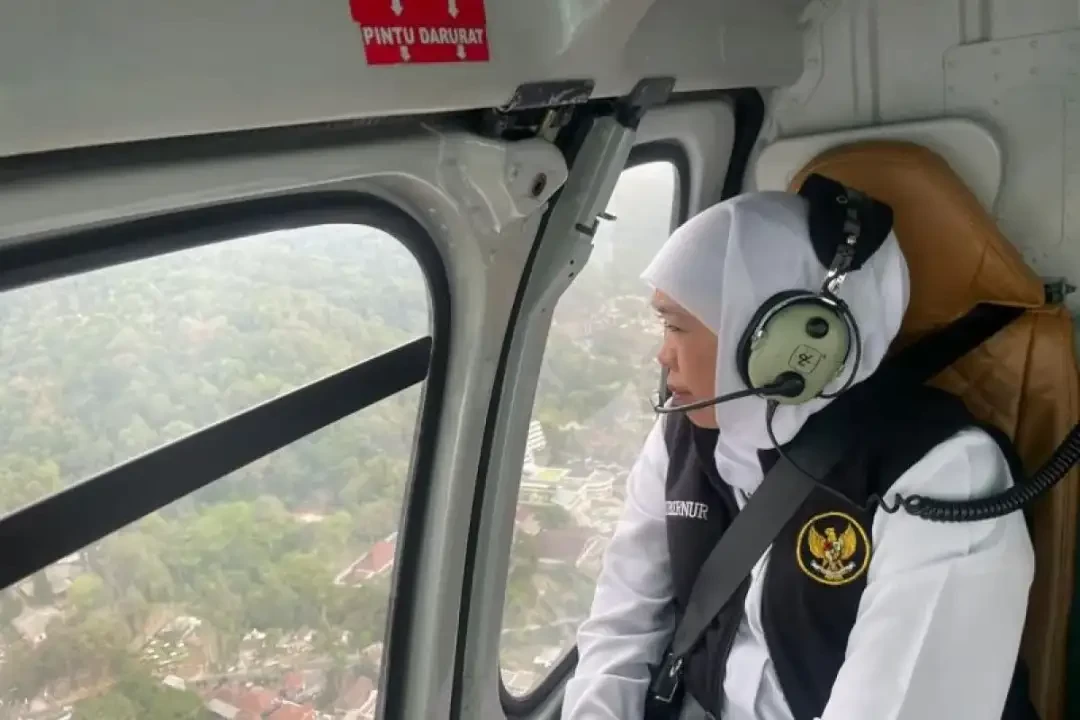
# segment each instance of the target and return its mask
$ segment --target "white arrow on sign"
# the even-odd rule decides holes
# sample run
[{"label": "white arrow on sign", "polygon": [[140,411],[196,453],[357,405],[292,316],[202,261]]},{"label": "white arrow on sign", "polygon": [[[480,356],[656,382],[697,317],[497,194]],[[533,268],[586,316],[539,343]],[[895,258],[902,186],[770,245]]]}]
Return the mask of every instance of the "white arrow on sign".
[{"label": "white arrow on sign", "polygon": [[408,46],[402,45],[400,48],[400,55],[402,60],[406,62],[410,61],[410,54]]},{"label": "white arrow on sign", "polygon": [[395,15],[400,16],[403,12],[404,8],[403,5],[402,0],[391,0],[391,8]]},{"label": "white arrow on sign", "polygon": [[457,56],[460,60],[464,60],[466,57],[466,53],[464,45],[458,43],[457,48]]},{"label": "white arrow on sign", "polygon": [[448,12],[451,17],[456,18],[459,13],[457,2],[457,0],[448,0]]}]

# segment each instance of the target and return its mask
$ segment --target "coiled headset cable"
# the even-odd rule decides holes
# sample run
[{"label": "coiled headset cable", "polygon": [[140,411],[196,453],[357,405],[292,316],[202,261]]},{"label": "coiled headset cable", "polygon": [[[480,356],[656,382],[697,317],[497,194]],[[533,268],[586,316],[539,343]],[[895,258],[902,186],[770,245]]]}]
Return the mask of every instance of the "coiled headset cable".
[{"label": "coiled headset cable", "polygon": [[909,514],[928,520],[940,522],[972,522],[997,518],[1018,511],[1048,491],[1065,477],[1069,470],[1080,461],[1080,425],[1075,425],[1048,461],[1028,480],[1015,479],[1013,487],[991,496],[962,501],[945,501],[919,495],[903,496],[895,493],[892,507],[878,497],[873,498],[886,513],[894,513],[902,508]]},{"label": "coiled headset cable", "polygon": [[[1014,478],[1014,485],[1007,490],[982,498],[956,501],[936,499],[917,494],[906,496],[894,492],[892,504],[878,495],[871,495],[863,511],[872,512],[879,507],[888,514],[894,514],[902,509],[910,515],[934,522],[974,522],[999,518],[1020,510],[1050,490],[1067,475],[1070,469],[1080,461],[1080,425],[1075,425],[1046,463],[1029,479]],[[766,424],[769,438],[778,454],[822,490],[849,503],[854,502],[842,493],[832,488],[801,467],[786,453],[778,442],[773,429],[773,417],[780,403],[768,401]]]}]

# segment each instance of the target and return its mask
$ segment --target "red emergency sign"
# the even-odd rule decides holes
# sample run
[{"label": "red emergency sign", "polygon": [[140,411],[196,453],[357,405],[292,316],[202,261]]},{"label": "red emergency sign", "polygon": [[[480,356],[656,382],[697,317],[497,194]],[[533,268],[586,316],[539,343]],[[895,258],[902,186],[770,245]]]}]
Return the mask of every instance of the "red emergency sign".
[{"label": "red emergency sign", "polygon": [[388,65],[412,63],[439,63],[484,62],[490,60],[484,0],[349,0],[353,20],[359,24],[367,61],[371,65]]}]

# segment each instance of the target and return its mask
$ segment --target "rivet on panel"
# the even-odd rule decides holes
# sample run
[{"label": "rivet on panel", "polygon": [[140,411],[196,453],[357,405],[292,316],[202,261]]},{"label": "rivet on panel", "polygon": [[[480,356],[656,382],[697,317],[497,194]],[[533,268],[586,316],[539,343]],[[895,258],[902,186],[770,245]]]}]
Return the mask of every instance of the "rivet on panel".
[{"label": "rivet on panel", "polygon": [[1037,48],[1038,46],[1038,40],[1036,39],[1031,39],[1029,43],[1029,47],[1033,48]]},{"label": "rivet on panel", "polygon": [[1001,54],[1001,49],[998,47],[994,47],[990,49],[991,55],[997,56]]},{"label": "rivet on panel", "polygon": [[1032,67],[1029,72],[1031,76],[1037,76],[1039,73],[1039,69],[1036,67]]}]

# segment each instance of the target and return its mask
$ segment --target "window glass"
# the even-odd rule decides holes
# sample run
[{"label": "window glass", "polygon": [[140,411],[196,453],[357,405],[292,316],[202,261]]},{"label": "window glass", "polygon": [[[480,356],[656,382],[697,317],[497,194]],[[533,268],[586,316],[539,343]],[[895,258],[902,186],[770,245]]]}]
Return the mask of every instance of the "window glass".
[{"label": "window glass", "polygon": [[501,635],[501,667],[504,684],[515,697],[529,693],[574,644],[577,628],[589,611],[601,560],[622,508],[626,477],[654,420],[650,402],[659,387],[659,370],[654,358],[662,333],[649,307],[650,292],[639,276],[669,235],[676,205],[677,179],[675,166],[668,162],[653,162],[624,170],[606,209],[616,220],[600,223],[589,262],[557,304],[545,354],[525,453]]},{"label": "window glass", "polygon": [[[417,385],[293,443],[0,591],[0,718],[94,720],[254,718],[373,718],[396,541],[421,390]],[[428,296],[421,268],[400,241],[373,227],[328,225],[247,237],[0,294],[0,512],[6,512],[217,420],[428,333]]]}]

